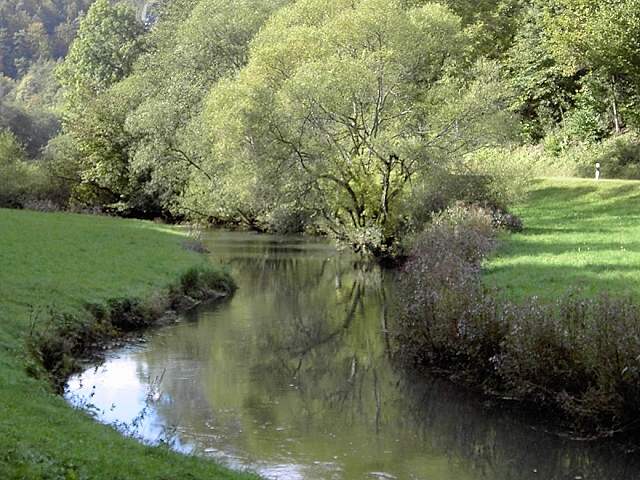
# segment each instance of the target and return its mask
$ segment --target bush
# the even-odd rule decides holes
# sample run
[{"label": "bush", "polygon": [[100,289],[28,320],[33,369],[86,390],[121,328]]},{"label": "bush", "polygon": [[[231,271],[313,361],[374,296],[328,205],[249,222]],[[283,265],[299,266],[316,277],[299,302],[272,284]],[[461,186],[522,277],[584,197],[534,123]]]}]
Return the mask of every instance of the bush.
[{"label": "bush", "polygon": [[477,175],[481,175],[488,179],[480,197],[473,198],[471,202],[485,202],[504,210],[506,206],[513,204],[524,196],[531,182],[534,178],[535,173],[525,159],[529,152],[522,148],[506,148],[486,148],[469,155],[465,159],[464,169]]},{"label": "bush", "polygon": [[44,211],[59,210],[65,206],[70,192],[51,173],[46,162],[38,160],[26,160],[24,151],[14,135],[7,131],[1,131],[0,136],[0,207],[13,208],[26,208]]},{"label": "bush", "polygon": [[640,137],[634,133],[628,133],[623,135],[610,138],[605,141],[597,148],[591,161],[593,166],[598,161],[601,165],[601,170],[603,178],[629,179],[640,179]]},{"label": "bush", "polygon": [[266,230],[270,232],[281,234],[296,234],[304,232],[305,228],[310,222],[310,213],[299,206],[291,205],[280,205],[272,209],[267,216],[266,225]]},{"label": "bush", "polygon": [[[483,208],[494,217],[494,225],[499,228],[503,227],[513,231],[520,231],[522,227],[521,221],[507,211],[506,206],[524,195],[524,187],[530,183],[531,179],[529,175],[524,174],[520,176],[504,160],[507,156],[506,151],[494,150],[486,150],[483,155],[467,159],[466,173],[436,172],[421,184],[415,186],[402,209],[407,212],[406,225],[401,229],[406,232],[414,232],[422,230],[434,216],[458,204],[475,205]],[[484,165],[484,173],[481,173],[480,164]],[[492,166],[484,158],[491,158]],[[498,172],[498,164],[502,165],[502,170]]]},{"label": "bush", "polygon": [[218,292],[222,294],[230,294],[236,289],[236,285],[227,273],[219,270],[208,267],[193,267],[185,272],[182,276],[180,281],[179,294],[188,296],[196,300],[202,300],[211,296],[212,293]]},{"label": "bush", "polygon": [[464,319],[480,297],[478,278],[482,259],[493,249],[495,243],[491,218],[485,211],[477,208],[471,209],[457,206],[435,217],[433,223],[417,238],[409,260],[403,269],[401,277],[401,326],[400,345],[402,354],[421,364],[449,365],[464,356],[458,336],[469,324]]},{"label": "bush", "polygon": [[526,180],[543,176],[560,176],[590,178],[594,178],[596,162],[601,164],[601,174],[603,179],[640,179],[640,135],[633,131],[607,138],[601,141],[580,142],[570,141],[565,137],[563,131],[548,134],[543,145],[535,147],[524,146],[512,151],[512,161],[528,172],[522,178]]},{"label": "bush", "polygon": [[598,436],[605,436],[632,428],[640,414],[640,305],[629,299],[616,299],[605,295],[594,299],[582,299],[571,294],[552,304],[541,304],[535,297],[519,305],[506,301],[499,293],[484,289],[480,278],[482,260],[495,244],[490,218],[482,209],[456,208],[441,215],[419,238],[401,274],[401,286],[398,301],[399,320],[396,338],[396,353],[399,360],[441,371],[491,395],[522,401],[537,409],[544,408],[555,413],[563,426]]},{"label": "bush", "polygon": [[30,191],[32,172],[28,165],[24,160],[25,155],[23,150],[17,141],[14,135],[7,131],[0,131],[0,207],[20,207],[24,196]]}]

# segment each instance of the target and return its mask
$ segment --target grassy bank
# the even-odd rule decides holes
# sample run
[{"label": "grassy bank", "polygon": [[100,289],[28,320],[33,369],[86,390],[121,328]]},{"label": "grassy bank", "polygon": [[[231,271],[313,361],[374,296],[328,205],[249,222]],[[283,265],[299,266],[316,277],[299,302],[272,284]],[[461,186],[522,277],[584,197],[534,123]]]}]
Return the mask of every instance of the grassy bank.
[{"label": "grassy bank", "polygon": [[498,250],[484,266],[486,284],[503,289],[509,298],[516,300],[537,296],[544,300],[553,300],[571,288],[588,297],[607,291],[617,296],[632,295],[638,296],[640,289],[640,182],[612,180],[599,181],[580,179],[544,179],[535,182],[528,197],[512,210],[524,220],[525,229],[522,233],[505,236]]},{"label": "grassy bank", "polygon": [[208,461],[175,454],[163,448],[152,448],[124,438],[111,428],[97,424],[86,415],[70,408],[60,396],[56,395],[47,379],[35,379],[26,373],[26,365],[31,362],[25,348],[26,340],[33,323],[49,321],[48,311],[68,312],[82,319],[87,317],[84,306],[88,303],[101,304],[112,298],[151,298],[189,269],[204,264],[201,256],[181,248],[182,237],[176,230],[146,222],[66,214],[43,214],[20,211],[0,210],[0,478],[49,479],[180,479],[184,478],[229,479],[254,478],[249,476],[230,472]]},{"label": "grassy bank", "polygon": [[471,208],[445,211],[419,238],[401,275],[398,358],[445,375],[491,397],[507,400],[539,415],[555,429],[570,431],[584,438],[596,439],[616,437],[638,445],[640,405],[640,314],[637,236],[640,232],[636,210],[638,182],[600,182],[581,180],[541,180],[534,185],[531,196],[517,208],[525,223],[524,233],[510,236],[503,233],[501,249],[494,251],[496,232],[487,213]]}]

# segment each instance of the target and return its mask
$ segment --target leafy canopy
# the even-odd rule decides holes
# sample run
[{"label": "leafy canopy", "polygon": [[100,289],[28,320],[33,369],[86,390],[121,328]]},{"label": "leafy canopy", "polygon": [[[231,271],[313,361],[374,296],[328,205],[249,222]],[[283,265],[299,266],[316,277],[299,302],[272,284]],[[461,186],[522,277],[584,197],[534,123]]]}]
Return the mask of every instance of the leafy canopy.
[{"label": "leafy canopy", "polygon": [[[491,122],[486,121],[501,107],[502,93],[498,72],[492,64],[486,62],[470,70],[471,81],[462,76],[466,40],[458,17],[444,6],[433,4],[403,9],[399,2],[384,0],[338,0],[330,3],[314,0],[302,0],[281,10],[271,19],[253,42],[249,62],[238,77],[222,81],[210,96],[204,116],[211,144],[210,177],[215,177],[229,212],[253,204],[256,211],[272,209],[275,203],[304,198],[313,203],[326,228],[353,245],[377,253],[393,248],[404,220],[400,206],[414,180],[477,145],[492,141]],[[270,179],[280,195],[264,195],[264,179]],[[200,175],[201,192],[207,191],[206,180]]]}]

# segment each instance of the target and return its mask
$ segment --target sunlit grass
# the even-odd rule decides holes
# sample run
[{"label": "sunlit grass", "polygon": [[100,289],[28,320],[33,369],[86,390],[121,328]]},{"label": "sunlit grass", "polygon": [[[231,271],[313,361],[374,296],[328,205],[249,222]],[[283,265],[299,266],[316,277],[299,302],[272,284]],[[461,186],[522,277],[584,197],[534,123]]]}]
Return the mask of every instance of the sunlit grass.
[{"label": "sunlit grass", "polygon": [[607,292],[617,295],[638,295],[640,291],[640,181],[601,181],[563,178],[538,180],[532,186],[530,195],[512,209],[524,220],[525,229],[522,233],[505,236],[498,251],[485,265],[485,281],[487,285],[500,287],[511,298],[518,300],[531,296],[538,296],[545,300],[552,300],[572,290],[589,296]]},{"label": "sunlit grass", "polygon": [[45,214],[22,211],[0,210],[0,479],[144,479],[155,478],[240,479],[248,476],[229,472],[208,461],[176,454],[167,449],[146,447],[132,440],[123,438],[111,428],[96,424],[86,415],[70,408],[60,396],[53,394],[45,381],[33,379],[26,374],[25,338],[32,322],[44,322],[47,308],[65,311],[79,310],[84,302],[99,302],[114,297],[142,297],[177,280],[182,272],[205,261],[201,256],[180,247],[181,231],[147,222],[123,220],[104,217],[63,214]]}]

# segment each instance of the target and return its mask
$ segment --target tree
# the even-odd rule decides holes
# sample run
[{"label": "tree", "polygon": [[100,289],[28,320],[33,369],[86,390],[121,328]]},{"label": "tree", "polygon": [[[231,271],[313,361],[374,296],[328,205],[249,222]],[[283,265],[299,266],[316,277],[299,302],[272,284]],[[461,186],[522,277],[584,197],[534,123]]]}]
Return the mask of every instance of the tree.
[{"label": "tree", "polygon": [[65,55],[69,46],[75,35],[77,20],[80,15],[87,10],[93,0],[0,0],[0,74],[19,80],[34,62],[59,59]]},{"label": "tree", "polygon": [[137,19],[135,11],[127,5],[123,4],[110,5],[109,0],[96,0],[81,23],[77,38],[72,45],[68,55],[58,72],[58,77],[64,88],[68,112],[72,115],[83,108],[91,99],[131,73],[134,63],[144,49],[143,37],[144,27]]},{"label": "tree", "polygon": [[531,7],[525,11],[520,20],[518,31],[511,46],[506,55],[505,64],[509,81],[513,88],[515,95],[512,108],[522,116],[525,137],[532,141],[538,141],[560,124],[564,124],[569,111],[573,107],[575,94],[579,87],[575,72],[568,72],[557,61],[550,50],[548,38],[543,23],[543,12],[541,8]]},{"label": "tree", "polygon": [[578,72],[591,74],[583,88],[590,89],[586,95],[600,96],[603,84],[610,109],[609,115],[615,132],[620,133],[627,119],[637,126],[640,119],[637,113],[640,102],[640,53],[637,46],[640,42],[640,0],[607,0],[596,2],[585,0],[549,0],[546,6],[545,27],[549,36],[550,48],[558,63],[570,74]]},{"label": "tree", "polygon": [[473,49],[475,54],[498,58],[502,57],[512,44],[519,27],[519,22],[522,10],[529,4],[530,0],[445,0],[443,3],[450,7],[455,13],[461,16],[464,25],[470,35]]},{"label": "tree", "polygon": [[269,16],[284,4],[284,0],[184,0],[180,2],[170,2],[160,14],[159,21],[151,32],[147,41],[154,48],[142,58],[128,82],[130,87],[139,91],[139,102],[127,113],[126,128],[137,139],[130,149],[132,170],[140,172],[149,172],[151,179],[148,186],[168,210],[174,207],[176,192],[182,191],[191,169],[203,174],[203,136],[199,125],[203,102],[213,85],[223,77],[232,75],[245,65],[250,42]]},{"label": "tree", "polygon": [[[126,85],[111,92],[111,87],[115,87],[131,73],[135,62],[144,50],[144,26],[137,20],[135,10],[124,4],[111,5],[108,0],[96,0],[81,23],[77,39],[72,44],[69,54],[57,72],[65,98],[64,119],[64,131],[72,140],[79,162],[81,183],[75,190],[80,200],[93,202],[119,209],[124,213],[129,210],[128,201],[139,193],[136,188],[138,177],[130,175],[129,149],[133,139],[125,127],[126,115],[135,103],[138,92],[132,92]],[[130,201],[140,214],[144,214],[149,207],[146,201]]]},{"label": "tree", "polygon": [[[208,178],[199,177],[194,190],[200,195],[209,188],[219,198],[231,197],[227,211],[254,204],[257,210],[269,211],[273,203],[306,195],[306,201],[313,201],[326,229],[356,248],[384,256],[395,248],[406,213],[399,208],[411,187],[424,174],[493,139],[493,122],[488,121],[503,105],[503,90],[496,66],[485,61],[473,70],[475,78],[468,82],[463,75],[465,39],[459,18],[445,7],[435,4],[405,9],[395,0],[338,0],[328,5],[318,0],[302,0],[278,12],[254,40],[248,64],[237,77],[223,81],[212,92],[204,116],[210,137],[212,152],[207,166]],[[280,195],[276,199],[265,197],[246,198],[253,192],[263,193],[262,185],[270,181]]]}]

